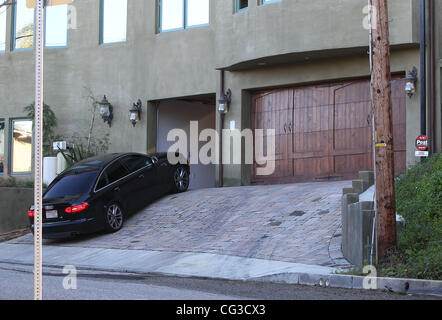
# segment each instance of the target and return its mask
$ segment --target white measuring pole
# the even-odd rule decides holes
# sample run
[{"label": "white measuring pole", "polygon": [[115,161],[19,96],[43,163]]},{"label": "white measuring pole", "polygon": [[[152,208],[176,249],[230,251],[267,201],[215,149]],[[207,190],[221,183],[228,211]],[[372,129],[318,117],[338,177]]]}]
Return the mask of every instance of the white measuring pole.
[{"label": "white measuring pole", "polygon": [[42,213],[42,162],[43,158],[42,155],[43,139],[42,135],[43,127],[43,65],[44,35],[44,12],[45,0],[37,0],[35,11],[35,100],[35,114],[34,133],[35,137],[34,156],[34,207],[35,211],[34,220],[34,300],[42,300]]}]

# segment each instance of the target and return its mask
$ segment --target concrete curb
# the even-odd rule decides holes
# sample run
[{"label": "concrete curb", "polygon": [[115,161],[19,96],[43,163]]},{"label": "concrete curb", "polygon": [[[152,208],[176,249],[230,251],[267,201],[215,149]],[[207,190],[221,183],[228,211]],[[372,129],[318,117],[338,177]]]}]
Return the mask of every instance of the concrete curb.
[{"label": "concrete curb", "polygon": [[[367,278],[362,276],[358,276],[334,274],[329,274],[292,273],[278,274],[252,279],[258,281],[291,284],[336,288],[342,288],[362,290],[371,290],[364,288],[364,279],[370,289],[386,291],[402,294],[414,294],[442,296],[442,281],[399,278],[386,278],[382,277],[372,278]],[[376,280],[371,288],[371,279]]]}]

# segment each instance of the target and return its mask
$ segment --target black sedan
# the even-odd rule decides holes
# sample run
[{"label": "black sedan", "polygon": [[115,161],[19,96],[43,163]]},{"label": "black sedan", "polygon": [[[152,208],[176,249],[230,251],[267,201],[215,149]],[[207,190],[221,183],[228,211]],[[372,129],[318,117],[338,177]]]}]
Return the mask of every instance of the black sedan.
[{"label": "black sedan", "polygon": [[[65,238],[77,235],[104,230],[110,233],[118,231],[123,227],[124,222],[128,215],[138,211],[156,199],[170,192],[178,193],[187,191],[190,180],[190,165],[181,157],[180,163],[176,165],[170,164],[166,153],[151,155],[131,153],[124,154],[110,154],[92,158],[79,162],[59,175],[48,187],[43,197],[43,238]],[[28,211],[32,232],[34,228],[34,209],[32,205]]]}]

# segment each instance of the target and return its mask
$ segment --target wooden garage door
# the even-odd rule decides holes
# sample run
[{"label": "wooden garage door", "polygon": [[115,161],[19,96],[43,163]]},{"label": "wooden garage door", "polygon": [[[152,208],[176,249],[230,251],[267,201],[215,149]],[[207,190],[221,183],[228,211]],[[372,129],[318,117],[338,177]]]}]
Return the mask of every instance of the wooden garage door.
[{"label": "wooden garage door", "polygon": [[[254,163],[252,175],[254,183],[275,183],[355,179],[361,170],[373,170],[372,137],[372,120],[370,116],[370,80],[355,81],[313,86],[309,86],[259,92],[253,97],[254,107],[252,118],[254,129],[275,129],[276,153],[275,172],[270,176],[256,176],[256,170],[259,164]],[[405,135],[406,111],[405,106],[406,102],[402,81],[395,79],[393,83],[393,113],[395,152],[395,164],[397,173],[405,171],[405,161],[406,139]]]}]

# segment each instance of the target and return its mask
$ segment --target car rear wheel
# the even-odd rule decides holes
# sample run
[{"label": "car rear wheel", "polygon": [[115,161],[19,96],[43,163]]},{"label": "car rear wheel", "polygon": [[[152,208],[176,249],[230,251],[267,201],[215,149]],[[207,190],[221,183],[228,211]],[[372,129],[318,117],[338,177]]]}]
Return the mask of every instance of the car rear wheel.
[{"label": "car rear wheel", "polygon": [[184,192],[188,190],[190,178],[189,180],[189,174],[185,167],[181,166],[177,168],[176,168],[173,175],[174,191],[178,193]]},{"label": "car rear wheel", "polygon": [[111,203],[107,208],[105,212],[105,228],[107,232],[112,233],[119,231],[123,226],[124,222],[124,214],[123,210],[120,205],[116,203]]}]

